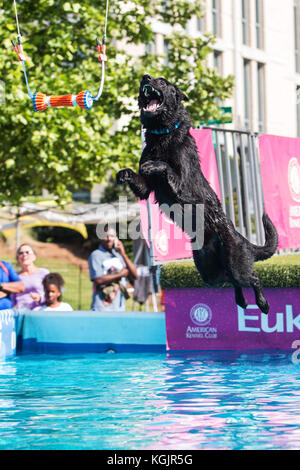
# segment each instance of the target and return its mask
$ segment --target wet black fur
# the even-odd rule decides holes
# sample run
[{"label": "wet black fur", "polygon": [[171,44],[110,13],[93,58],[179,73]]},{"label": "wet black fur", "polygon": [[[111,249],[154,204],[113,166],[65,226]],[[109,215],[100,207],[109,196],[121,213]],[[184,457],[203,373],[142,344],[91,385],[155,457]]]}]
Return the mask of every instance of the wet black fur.
[{"label": "wet black fur", "polygon": [[[193,249],[194,262],[205,283],[211,286],[216,286],[226,282],[231,283],[235,290],[235,302],[245,309],[247,304],[242,291],[242,287],[253,287],[255,294],[256,302],[262,312],[268,313],[269,305],[262,291],[258,277],[253,268],[254,261],[270,258],[277,249],[278,239],[277,231],[267,215],[263,214],[263,223],[265,231],[265,245],[260,247],[252,244],[235,230],[233,223],[225,214],[215,193],[205,178],[201,170],[195,141],[188,131],[192,126],[182,101],[188,98],[176,87],[163,78],[156,79],[146,74],[141,81],[139,99],[139,107],[141,111],[141,122],[146,131],[145,135],[146,145],[141,156],[138,174],[129,169],[121,170],[117,175],[117,182],[121,184],[128,183],[136,196],[142,199],[147,199],[152,189],[159,204],[166,204],[170,206],[174,204],[192,204],[194,209],[196,204],[204,204],[204,241],[202,249]],[[150,85],[160,93],[161,106],[154,112],[144,110],[150,98],[145,96],[145,84]],[[156,134],[151,131],[165,132],[169,128],[169,133]],[[178,122],[182,123],[176,130],[175,127]],[[155,98],[159,95],[153,95],[151,99]]]}]

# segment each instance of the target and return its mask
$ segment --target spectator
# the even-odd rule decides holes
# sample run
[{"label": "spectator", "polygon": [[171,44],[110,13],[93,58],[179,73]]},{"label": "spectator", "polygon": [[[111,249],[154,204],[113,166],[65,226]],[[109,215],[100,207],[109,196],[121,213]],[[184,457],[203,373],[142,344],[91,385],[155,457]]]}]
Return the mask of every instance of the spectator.
[{"label": "spectator", "polygon": [[45,294],[46,301],[45,305],[39,308],[39,310],[50,311],[72,311],[73,309],[68,303],[62,302],[62,294],[64,290],[64,281],[62,277],[59,273],[49,273],[44,277],[43,283]]},{"label": "spectator", "polygon": [[13,296],[12,299],[16,308],[28,308],[33,310],[45,304],[45,299],[44,290],[42,282],[45,276],[49,273],[49,269],[41,268],[35,266],[36,254],[30,245],[26,244],[22,244],[17,251],[17,260],[21,268],[19,273],[20,279],[24,282],[25,290],[24,292]]},{"label": "spectator", "polygon": [[24,291],[24,284],[14,269],[11,263],[4,261],[0,261],[0,310],[9,309],[13,307],[13,302],[10,297],[11,294],[19,293]]},{"label": "spectator", "polygon": [[90,274],[90,278],[93,283],[93,289],[92,310],[118,310],[125,311],[126,306],[125,301],[128,296],[126,288],[126,278],[133,282],[137,277],[137,272],[135,266],[127,256],[122,242],[117,238],[115,230],[106,225],[104,229],[106,235],[100,242],[99,248],[92,252],[88,260]]}]

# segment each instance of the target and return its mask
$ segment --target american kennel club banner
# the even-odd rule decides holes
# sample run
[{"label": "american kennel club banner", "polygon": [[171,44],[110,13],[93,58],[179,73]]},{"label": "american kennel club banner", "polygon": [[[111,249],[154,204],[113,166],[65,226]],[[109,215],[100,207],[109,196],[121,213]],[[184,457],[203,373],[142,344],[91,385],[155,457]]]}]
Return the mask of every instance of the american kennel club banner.
[{"label": "american kennel club banner", "polygon": [[256,305],[253,289],[243,289],[249,302],[248,308],[244,309],[235,304],[233,288],[199,288],[197,289],[171,289],[166,291],[165,298],[166,331],[167,335],[167,349],[171,351],[190,350],[229,350],[236,351],[259,350],[280,350],[289,351],[299,346],[300,334],[300,298],[295,288],[277,289],[266,288],[264,291],[270,303],[270,311],[268,315],[262,313]]},{"label": "american kennel club banner", "polygon": [[278,232],[279,238],[279,248],[284,249],[300,248],[300,139],[283,137],[271,135],[264,135],[259,138],[260,159],[265,209],[273,222]]}]

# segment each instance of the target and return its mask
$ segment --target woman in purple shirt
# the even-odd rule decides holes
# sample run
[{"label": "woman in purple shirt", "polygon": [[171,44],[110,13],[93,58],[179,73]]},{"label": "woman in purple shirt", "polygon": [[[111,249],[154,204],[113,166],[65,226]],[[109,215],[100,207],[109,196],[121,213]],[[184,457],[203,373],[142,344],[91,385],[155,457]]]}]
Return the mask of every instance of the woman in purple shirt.
[{"label": "woman in purple shirt", "polygon": [[49,270],[35,266],[36,256],[31,246],[27,244],[22,244],[17,251],[17,260],[21,268],[19,275],[25,286],[25,292],[13,296],[14,306],[16,308],[27,308],[33,310],[42,306],[45,302],[45,296],[43,286],[43,279],[49,272]]}]

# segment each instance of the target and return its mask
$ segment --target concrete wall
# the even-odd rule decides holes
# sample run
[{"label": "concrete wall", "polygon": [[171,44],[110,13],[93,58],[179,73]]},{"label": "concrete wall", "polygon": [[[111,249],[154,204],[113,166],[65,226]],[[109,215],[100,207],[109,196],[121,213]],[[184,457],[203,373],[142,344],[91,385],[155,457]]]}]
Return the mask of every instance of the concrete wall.
[{"label": "concrete wall", "polygon": [[[248,0],[249,9],[248,14],[248,25],[249,41],[247,45],[243,45],[242,32],[242,0],[220,0],[221,17],[220,22],[221,32],[215,48],[223,52],[223,74],[232,73],[235,77],[235,90],[233,99],[224,104],[233,107],[234,121],[232,128],[245,128],[244,88],[243,59],[250,59],[250,71],[251,79],[249,86],[251,95],[250,110],[250,129],[258,132],[258,99],[257,62],[264,64],[264,85],[263,92],[265,96],[264,113],[264,126],[263,131],[267,133],[293,137],[297,137],[296,88],[300,83],[300,75],[295,72],[295,53],[293,0],[261,0],[262,10],[262,48],[256,48],[256,17],[255,0]],[[205,31],[212,31],[212,0],[206,0]],[[189,29],[193,31],[193,24]],[[213,65],[212,58],[210,64]]]}]

